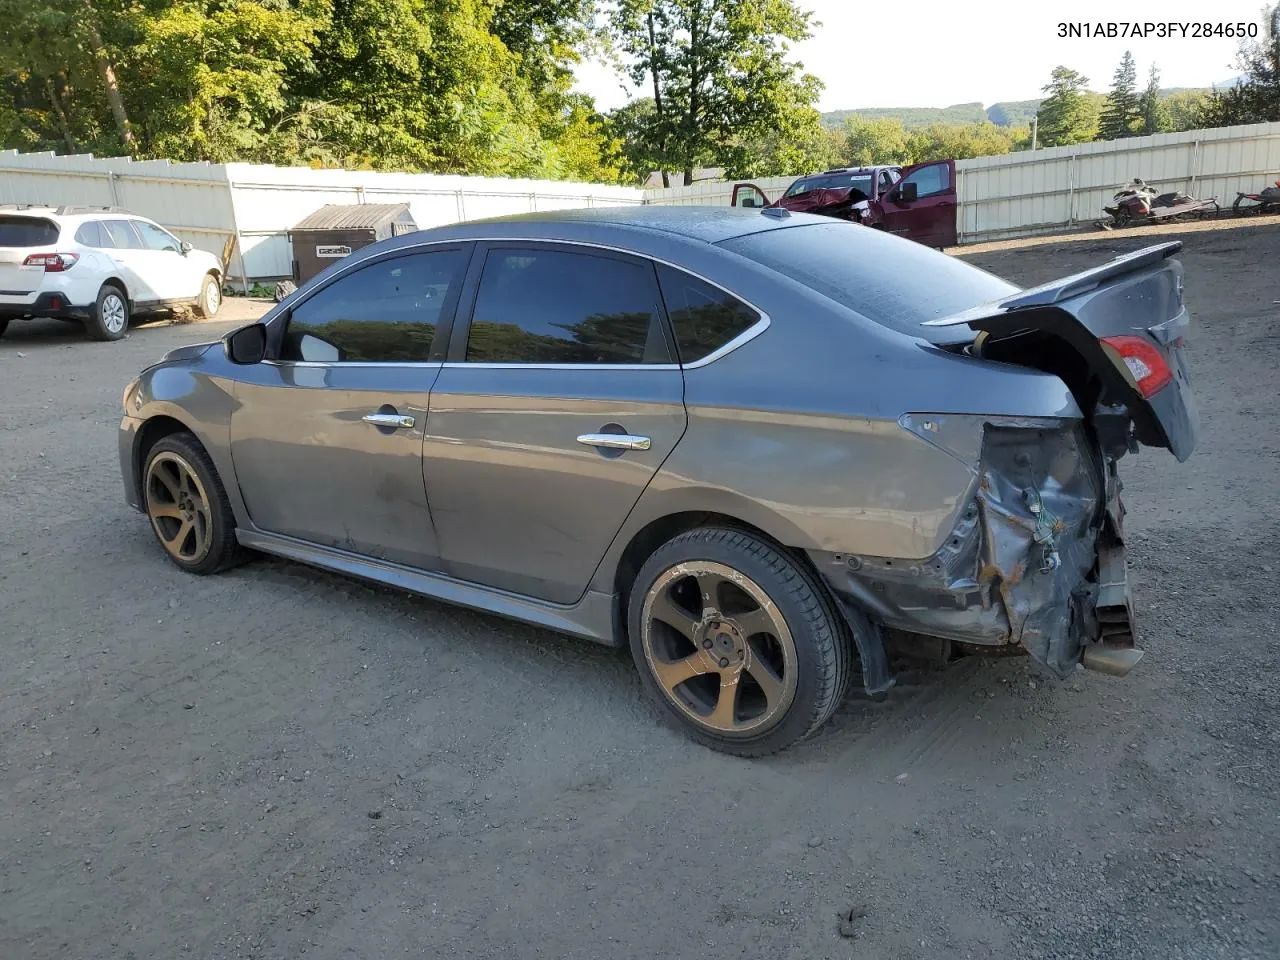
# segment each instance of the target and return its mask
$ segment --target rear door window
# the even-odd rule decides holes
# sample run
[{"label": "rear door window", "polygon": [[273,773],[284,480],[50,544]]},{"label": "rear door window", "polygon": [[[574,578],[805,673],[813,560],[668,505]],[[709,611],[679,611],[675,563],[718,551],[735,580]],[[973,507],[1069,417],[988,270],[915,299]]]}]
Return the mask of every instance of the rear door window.
[{"label": "rear door window", "polygon": [[112,246],[119,249],[144,249],[142,242],[130,221],[124,220],[106,220],[101,222],[101,228],[110,239]]},{"label": "rear door window", "polygon": [[835,222],[767,230],[725,241],[721,245],[796,281],[875,322],[895,330],[938,343],[973,337],[968,329],[925,328],[920,325],[1017,292],[1018,287],[961,260],[885,232],[844,223]]},{"label": "rear door window", "polygon": [[104,233],[100,228],[100,224],[96,221],[86,221],[78,227],[75,236],[76,241],[82,245],[97,248],[111,247],[109,237],[104,240]]},{"label": "rear door window", "polygon": [[16,248],[49,246],[57,244],[60,233],[58,225],[52,221],[42,218],[15,216],[0,216],[0,247]]},{"label": "rear door window", "polygon": [[680,270],[660,263],[658,270],[663,298],[671,321],[681,363],[688,364],[701,360],[730,343],[757,323],[761,318],[757,312],[726,292]]},{"label": "rear door window", "polygon": [[520,364],[645,364],[673,362],[669,345],[662,325],[657,284],[651,264],[616,257],[536,247],[523,248],[495,247],[487,252],[468,336],[466,361]]}]

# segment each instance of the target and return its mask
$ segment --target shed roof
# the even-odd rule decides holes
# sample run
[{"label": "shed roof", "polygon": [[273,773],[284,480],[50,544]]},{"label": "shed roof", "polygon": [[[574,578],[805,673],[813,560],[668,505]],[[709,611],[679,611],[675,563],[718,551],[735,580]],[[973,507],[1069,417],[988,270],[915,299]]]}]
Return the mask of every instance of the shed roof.
[{"label": "shed roof", "polygon": [[328,230],[376,228],[386,223],[408,218],[409,203],[392,204],[330,204],[323,206],[295,225],[294,230]]}]

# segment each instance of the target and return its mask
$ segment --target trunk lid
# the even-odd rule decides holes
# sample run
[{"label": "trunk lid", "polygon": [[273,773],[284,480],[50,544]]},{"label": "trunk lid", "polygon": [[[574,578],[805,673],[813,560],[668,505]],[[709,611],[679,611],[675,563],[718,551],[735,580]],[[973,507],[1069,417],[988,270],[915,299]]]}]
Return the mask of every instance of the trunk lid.
[{"label": "trunk lid", "polygon": [[23,267],[28,256],[34,253],[55,252],[60,232],[56,223],[44,217],[10,215],[0,215],[0,296],[26,296],[38,290],[43,280],[44,267]]},{"label": "trunk lid", "polygon": [[1117,257],[1100,266],[923,324],[930,327],[967,326],[979,334],[967,351],[977,357],[1029,366],[1061,376],[1093,423],[1103,447],[1111,456],[1120,456],[1133,441],[1168,449],[1182,462],[1193,453],[1198,437],[1198,414],[1185,355],[1190,320],[1182,299],[1182,265],[1172,257],[1183,245],[1174,240]]}]

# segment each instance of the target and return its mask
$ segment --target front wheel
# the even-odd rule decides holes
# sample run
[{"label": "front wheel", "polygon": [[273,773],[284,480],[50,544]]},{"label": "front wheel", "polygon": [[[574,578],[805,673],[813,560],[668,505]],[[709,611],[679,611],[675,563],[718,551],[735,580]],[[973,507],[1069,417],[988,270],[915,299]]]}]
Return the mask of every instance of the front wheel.
[{"label": "front wheel", "polygon": [[200,294],[194,308],[196,314],[203,318],[209,318],[215,316],[221,306],[221,289],[217,279],[213,274],[207,274],[203,281]]},{"label": "front wheel", "polygon": [[89,335],[96,340],[112,341],[121,339],[127,330],[130,312],[127,297],[123,291],[113,285],[104,285],[101,289],[91,315],[85,326]]},{"label": "front wheel", "polygon": [[847,629],[811,574],[780,548],[748,532],[724,528],[701,528],[679,535],[655,551],[639,572],[627,608],[631,651],[648,691],[690,737],[721,752],[750,757],[774,753],[812,734],[830,718],[847,689],[852,658]]},{"label": "front wheel", "polygon": [[145,510],[158,541],[175,564],[188,572],[199,574],[214,573],[239,563],[245,556],[235,537],[235,518],[224,488],[207,453],[192,434],[176,433],[162,438],[148,451],[142,473]]}]

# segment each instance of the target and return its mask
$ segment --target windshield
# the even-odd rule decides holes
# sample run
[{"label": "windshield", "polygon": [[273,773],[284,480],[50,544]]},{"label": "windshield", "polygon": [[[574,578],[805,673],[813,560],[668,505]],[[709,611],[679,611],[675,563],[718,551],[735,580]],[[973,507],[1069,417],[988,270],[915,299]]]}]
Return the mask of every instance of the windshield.
[{"label": "windshield", "polygon": [[47,219],[21,216],[0,216],[0,247],[29,247],[48,246],[58,243],[59,230],[56,224]]},{"label": "windshield", "polygon": [[786,275],[867,318],[891,329],[938,343],[953,343],[972,339],[974,333],[966,326],[951,328],[923,327],[924,322],[953,314],[1015,293],[1021,288],[961,260],[885,232],[848,223],[833,222],[762,231],[723,242],[721,246]]},{"label": "windshield", "polygon": [[866,172],[849,173],[842,172],[802,178],[793,183],[785,192],[784,197],[790,197],[817,189],[841,189],[854,188],[861,191],[869,197],[872,193],[873,174]]}]

